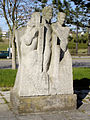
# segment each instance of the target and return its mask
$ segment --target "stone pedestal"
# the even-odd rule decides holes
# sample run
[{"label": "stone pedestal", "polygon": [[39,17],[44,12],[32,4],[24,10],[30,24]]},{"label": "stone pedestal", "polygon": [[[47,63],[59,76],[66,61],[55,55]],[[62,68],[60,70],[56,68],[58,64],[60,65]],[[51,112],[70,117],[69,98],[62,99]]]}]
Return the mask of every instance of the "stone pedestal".
[{"label": "stone pedestal", "polygon": [[60,95],[62,94],[54,95],[42,96],[26,97],[20,97],[13,91],[11,91],[11,104],[14,109],[19,113],[31,113],[46,112],[58,111],[65,110],[71,110],[76,109],[76,100],[77,102],[76,98],[77,99],[75,94],[66,94]]}]

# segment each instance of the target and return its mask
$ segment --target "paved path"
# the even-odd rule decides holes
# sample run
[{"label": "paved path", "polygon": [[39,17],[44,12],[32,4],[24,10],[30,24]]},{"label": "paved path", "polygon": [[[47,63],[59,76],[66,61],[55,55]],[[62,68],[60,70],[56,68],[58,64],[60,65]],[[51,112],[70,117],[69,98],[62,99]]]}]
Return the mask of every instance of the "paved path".
[{"label": "paved path", "polygon": [[36,114],[32,114],[22,115],[17,114],[17,115],[9,109],[8,103],[10,102],[10,92],[8,91],[4,92],[0,91],[0,120],[90,120],[90,101],[89,103],[90,99],[90,92],[88,95],[85,99],[87,99],[88,96],[88,101],[87,103],[83,103],[83,104],[78,110],[66,111],[62,111],[64,112],[60,111],[51,113],[47,113],[39,114],[40,113]]},{"label": "paved path", "polygon": [[[90,56],[82,56],[80,57],[76,56],[72,56],[72,61],[73,67],[90,67]],[[5,59],[7,60],[3,59],[5,60],[1,59],[0,60],[0,69],[7,69],[12,67],[11,63],[11,59]],[[18,67],[18,63],[17,61],[17,65]]]},{"label": "paved path", "polygon": [[90,67],[90,56],[79,56],[81,57],[77,56],[72,56],[72,59],[73,67]]},{"label": "paved path", "polygon": [[[0,59],[0,69],[8,69],[12,68],[12,60],[10,59]],[[18,66],[18,61],[17,63],[17,68]]]}]

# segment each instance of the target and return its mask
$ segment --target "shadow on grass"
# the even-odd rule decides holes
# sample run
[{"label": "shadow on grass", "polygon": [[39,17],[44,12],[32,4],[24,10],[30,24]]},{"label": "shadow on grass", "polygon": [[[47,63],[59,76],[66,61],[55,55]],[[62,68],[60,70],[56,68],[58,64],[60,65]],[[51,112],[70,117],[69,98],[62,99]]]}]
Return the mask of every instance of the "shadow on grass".
[{"label": "shadow on grass", "polygon": [[90,91],[90,79],[84,78],[80,80],[77,80],[79,79],[74,80],[73,84],[74,88],[74,93],[77,94],[77,108],[79,108],[83,103],[83,99],[87,96]]}]

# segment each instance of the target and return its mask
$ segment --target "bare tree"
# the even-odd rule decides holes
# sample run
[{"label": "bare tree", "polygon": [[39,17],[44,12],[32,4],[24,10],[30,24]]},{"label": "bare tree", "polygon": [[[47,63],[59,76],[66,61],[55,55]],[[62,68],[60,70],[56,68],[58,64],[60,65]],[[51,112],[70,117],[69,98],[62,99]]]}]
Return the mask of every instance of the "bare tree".
[{"label": "bare tree", "polygon": [[32,12],[36,9],[34,8],[38,6],[36,5],[40,3],[37,1],[36,3],[36,0],[0,0],[0,15],[2,15],[5,19],[9,28],[10,34],[10,39],[12,42],[12,69],[16,69],[16,52],[15,37],[15,29],[16,29],[21,26],[25,24],[26,24],[26,22],[30,19]]}]

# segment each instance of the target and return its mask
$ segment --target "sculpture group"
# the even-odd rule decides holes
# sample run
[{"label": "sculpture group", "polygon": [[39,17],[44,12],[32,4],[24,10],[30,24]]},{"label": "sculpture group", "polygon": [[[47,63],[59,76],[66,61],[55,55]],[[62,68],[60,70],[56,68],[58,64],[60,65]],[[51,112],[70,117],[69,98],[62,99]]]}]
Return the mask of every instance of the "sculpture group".
[{"label": "sculpture group", "polygon": [[51,24],[52,12],[52,8],[50,7],[46,7],[42,12],[42,17],[39,12],[37,12],[33,13],[30,20],[27,25],[27,27],[22,36],[19,37],[19,40],[17,37],[19,33],[18,31],[17,33],[16,40],[17,44],[19,61],[19,67],[17,75],[16,82],[14,88],[15,90],[17,87],[17,91],[20,96],[28,96],[56,94],[71,94],[73,93],[72,73],[72,66],[71,57],[67,49],[69,29],[68,27],[63,27],[63,25],[65,18],[65,14],[60,12],[57,17],[57,22]]},{"label": "sculpture group", "polygon": [[[45,7],[42,12],[42,15],[38,12],[33,13],[30,20],[25,28],[22,28],[16,31],[16,38],[17,48],[18,52],[19,66],[16,78],[16,81],[11,96],[11,100],[13,104],[19,104],[17,105],[20,109],[25,107],[26,109],[22,110],[25,111],[31,111],[29,112],[42,111],[56,109],[63,108],[67,107],[66,106],[74,108],[76,101],[75,103],[76,98],[73,94],[73,89],[72,68],[72,59],[70,54],[67,48],[68,40],[69,29],[68,27],[64,27],[63,25],[65,18],[65,14],[61,12],[59,12],[57,16],[57,20],[55,23],[51,23],[52,15],[52,8],[50,7]],[[38,96],[47,96],[44,98],[42,97],[38,98]],[[28,103],[27,97],[29,97],[29,101]],[[39,105],[38,100],[41,101]],[[20,97],[14,97],[18,95]],[[53,96],[56,95],[57,97]],[[39,106],[38,108],[36,107]]]}]

